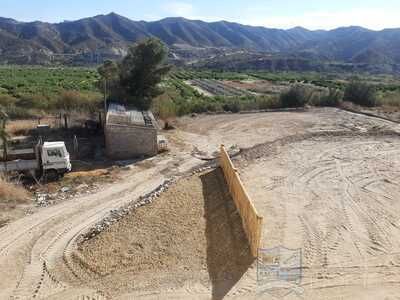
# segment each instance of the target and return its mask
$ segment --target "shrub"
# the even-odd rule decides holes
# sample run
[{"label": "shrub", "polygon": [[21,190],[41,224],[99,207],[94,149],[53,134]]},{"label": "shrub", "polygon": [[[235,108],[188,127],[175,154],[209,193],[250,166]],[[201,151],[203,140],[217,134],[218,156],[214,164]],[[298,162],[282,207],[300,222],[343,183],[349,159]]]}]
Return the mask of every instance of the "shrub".
[{"label": "shrub", "polygon": [[258,109],[262,110],[269,109],[273,109],[282,107],[282,105],[279,97],[275,96],[261,96],[263,97],[258,97],[256,101],[257,101],[257,105]]},{"label": "shrub", "polygon": [[103,98],[101,94],[97,92],[88,92],[84,93],[81,93],[80,108],[81,110],[89,112],[95,112],[99,110],[99,108],[103,108]]},{"label": "shrub", "polygon": [[376,106],[379,104],[377,99],[376,90],[373,86],[363,82],[359,81],[351,81],[348,85],[345,90],[344,96],[344,100],[360,105],[370,107]]},{"label": "shrub", "polygon": [[24,119],[31,118],[37,115],[29,109],[23,108],[12,105],[8,107],[6,107],[6,111],[10,119]]},{"label": "shrub", "polygon": [[394,92],[387,92],[382,95],[382,98],[381,103],[386,106],[395,107],[399,108],[400,106],[400,92],[396,91]]},{"label": "shrub", "polygon": [[160,99],[156,99],[153,103],[153,111],[163,120],[167,120],[171,118],[175,118],[177,110],[176,105],[172,100],[168,98],[164,99],[158,98]]},{"label": "shrub", "polygon": [[62,110],[66,111],[79,110],[79,108],[81,104],[81,94],[77,91],[63,91],[57,100],[56,104],[56,108]]},{"label": "shrub", "polygon": [[42,95],[22,95],[21,97],[16,104],[19,108],[20,107],[28,109],[43,109],[45,110],[53,108],[53,104],[51,100],[47,97]]},{"label": "shrub", "polygon": [[224,111],[229,112],[236,113],[240,112],[241,108],[240,102],[237,100],[231,100],[228,102],[224,103],[222,107]]},{"label": "shrub", "polygon": [[329,90],[320,92],[318,93],[314,93],[311,100],[310,99],[310,104],[316,106],[322,106],[335,107],[339,106],[343,99],[343,93],[339,90],[330,88]]},{"label": "shrub", "polygon": [[207,112],[206,103],[202,101],[197,100],[197,101],[192,102],[189,107],[190,107],[190,112],[193,113],[203,113]]},{"label": "shrub", "polygon": [[281,106],[287,108],[304,107],[311,97],[311,92],[305,86],[297,84],[297,85],[292,86],[288,91],[282,93],[280,97]]},{"label": "shrub", "polygon": [[257,99],[251,98],[247,98],[249,99],[243,98],[242,97],[239,101],[240,107],[240,111],[250,111],[257,110],[258,108],[258,104],[256,100]]},{"label": "shrub", "polygon": [[0,197],[1,201],[6,202],[4,203],[13,202],[17,204],[20,203],[26,203],[29,199],[29,197],[27,191],[21,186],[16,185],[12,183],[5,178],[4,177],[0,177]]},{"label": "shrub", "polygon": [[222,111],[222,107],[220,103],[211,102],[206,104],[206,108],[208,112],[215,112]]},{"label": "shrub", "polygon": [[97,93],[88,93],[84,94],[77,91],[72,90],[68,90],[61,93],[61,94],[57,100],[56,104],[56,108],[61,110],[68,111],[87,111],[92,112],[96,111],[99,106],[101,102],[101,95]]},{"label": "shrub", "polygon": [[181,104],[177,105],[177,116],[182,116],[186,115],[190,113],[190,108],[188,103],[179,103]]},{"label": "shrub", "polygon": [[0,95],[0,105],[4,107],[9,107],[15,105],[17,102],[19,100],[14,97],[9,95]]}]

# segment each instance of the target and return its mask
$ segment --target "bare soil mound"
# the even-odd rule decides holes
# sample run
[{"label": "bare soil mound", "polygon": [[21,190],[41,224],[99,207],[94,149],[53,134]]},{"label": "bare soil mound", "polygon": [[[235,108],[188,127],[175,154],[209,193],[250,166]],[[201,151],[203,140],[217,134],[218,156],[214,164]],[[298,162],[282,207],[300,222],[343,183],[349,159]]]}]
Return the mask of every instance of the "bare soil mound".
[{"label": "bare soil mound", "polygon": [[214,299],[221,298],[234,286],[247,270],[253,261],[250,255],[246,238],[242,229],[241,220],[229,195],[221,170],[217,169],[212,171],[181,180],[153,203],[141,208],[93,239],[80,245],[78,254],[81,258],[81,265],[86,265],[97,274],[97,279],[89,284],[113,296],[135,291],[152,290],[178,289],[184,286],[190,294],[191,287],[198,289],[211,292]]}]

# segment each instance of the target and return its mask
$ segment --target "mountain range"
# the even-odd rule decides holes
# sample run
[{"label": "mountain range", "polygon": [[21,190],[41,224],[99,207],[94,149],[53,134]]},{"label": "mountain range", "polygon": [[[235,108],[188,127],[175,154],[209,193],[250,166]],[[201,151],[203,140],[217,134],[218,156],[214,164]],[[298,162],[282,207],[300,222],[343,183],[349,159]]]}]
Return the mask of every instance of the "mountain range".
[{"label": "mountain range", "polygon": [[313,61],[334,62],[353,64],[392,66],[395,70],[400,63],[400,29],[387,29],[380,31],[369,30],[361,27],[344,27],[332,30],[321,30],[313,31],[298,27],[287,30],[250,26],[224,21],[207,23],[202,21],[179,18],[168,18],[155,22],[134,21],[119,15],[113,13],[83,19],[53,24],[39,21],[31,22],[21,22],[8,18],[0,18],[0,63],[45,64],[64,61],[79,63],[98,62],[106,58],[117,58],[124,55],[129,45],[145,37],[157,37],[170,47],[173,60],[189,61],[226,56],[226,53],[253,52],[266,56],[271,55],[289,56]]}]

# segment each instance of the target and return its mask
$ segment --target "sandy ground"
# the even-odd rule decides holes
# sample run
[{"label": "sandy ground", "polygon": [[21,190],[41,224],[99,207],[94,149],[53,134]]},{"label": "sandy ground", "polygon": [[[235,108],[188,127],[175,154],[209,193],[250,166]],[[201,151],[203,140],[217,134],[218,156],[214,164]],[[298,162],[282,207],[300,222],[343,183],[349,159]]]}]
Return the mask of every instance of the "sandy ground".
[{"label": "sandy ground", "polygon": [[340,299],[344,298],[361,299],[381,299],[399,294],[400,268],[400,209],[399,194],[400,140],[399,136],[380,134],[355,135],[346,133],[342,135],[308,137],[303,140],[277,142],[259,147],[254,153],[250,150],[243,158],[239,158],[240,172],[257,209],[264,218],[264,238],[262,244],[262,248],[272,248],[281,246],[291,249],[302,249],[302,259],[303,277],[301,285],[306,299]]},{"label": "sandy ground", "polygon": [[199,153],[213,154],[222,142],[228,148],[248,149],[256,145],[274,141],[283,137],[300,135],[306,133],[331,132],[344,131],[360,133],[370,130],[400,130],[400,126],[391,122],[386,121],[345,112],[341,110],[328,108],[324,109],[313,109],[302,112],[279,112],[247,114],[231,114],[200,116],[196,118],[185,117],[179,120],[178,126],[181,130],[178,135],[182,140],[189,141]]},{"label": "sandy ground", "polygon": [[288,85],[278,84],[269,81],[263,80],[251,80],[253,81],[246,80],[242,81],[238,80],[228,80],[224,81],[224,85],[225,84],[232,87],[237,89],[251,91],[260,94],[273,93],[278,94],[288,90]]},{"label": "sandy ground", "polygon": [[[307,299],[393,299],[400,294],[398,286],[399,221],[396,217],[400,208],[396,201],[398,196],[397,158],[398,136],[385,134],[388,130],[399,131],[399,125],[389,122],[332,109],[317,109],[304,112],[282,112],[257,114],[202,116],[180,120],[176,131],[165,134],[170,138],[171,152],[133,166],[121,182],[104,186],[95,194],[76,198],[42,210],[37,213],[0,228],[0,299],[21,298],[75,299],[84,295],[103,297],[95,291],[103,289],[96,282],[79,276],[81,271],[72,258],[78,237],[114,209],[132,201],[153,190],[166,179],[183,175],[192,168],[204,163],[201,159],[212,157],[221,142],[229,148],[246,149],[236,160],[248,188],[265,220],[263,247],[283,246],[303,248],[304,274],[302,285]],[[153,285],[151,275],[143,281],[146,287],[134,298],[145,299],[210,299],[214,295],[220,295],[224,288],[212,282],[209,271],[204,271],[204,237],[199,242],[199,260],[189,261],[183,245],[176,245],[175,249],[185,257],[186,265],[195,270],[200,270],[193,281],[186,277],[189,273],[176,267],[163,256],[158,258],[156,266],[165,265],[171,267],[170,275],[159,274],[160,281]],[[256,267],[253,263],[235,285],[222,293],[228,298],[247,299],[273,299],[271,294],[257,292]],[[132,299],[132,295],[122,294],[120,285],[113,286],[117,279],[110,274],[108,280],[102,283],[106,292],[122,299]],[[199,193],[200,183],[192,178],[186,189],[192,189],[194,195]],[[136,220],[126,220],[125,230],[139,224]],[[173,225],[155,214],[156,224]],[[200,218],[195,225],[204,228],[206,220]],[[106,265],[98,264],[99,270],[114,270]],[[175,278],[173,272],[177,273],[180,282],[167,283]],[[184,201],[191,197],[177,196],[176,201]],[[201,236],[201,230],[193,230],[193,236]],[[285,299],[296,298],[292,292]],[[106,248],[102,254],[112,256]],[[137,275],[134,265],[130,271]],[[90,256],[90,249],[83,249]],[[116,253],[115,263],[120,258]],[[153,235],[156,240],[161,236]]]},{"label": "sandy ground", "polygon": [[238,214],[224,182],[224,178],[221,170],[217,169],[180,180],[177,184],[167,191],[155,202],[139,209],[134,213],[91,240],[80,245],[77,254],[79,263],[90,266],[92,272],[98,275],[96,279],[91,278],[84,284],[103,291],[112,298],[122,294],[139,296],[144,290],[157,291],[186,288],[187,296],[200,293],[212,295],[216,299],[222,299],[248,269],[254,260],[251,256]]}]

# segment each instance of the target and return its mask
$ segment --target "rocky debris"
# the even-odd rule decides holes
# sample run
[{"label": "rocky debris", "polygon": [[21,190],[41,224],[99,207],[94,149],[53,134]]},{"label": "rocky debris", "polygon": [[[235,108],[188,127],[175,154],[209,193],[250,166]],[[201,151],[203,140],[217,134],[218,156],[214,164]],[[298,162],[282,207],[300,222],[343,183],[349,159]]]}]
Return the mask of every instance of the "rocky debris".
[{"label": "rocky debris", "polygon": [[75,189],[75,190],[80,191],[89,189],[89,185],[87,184],[82,184],[78,185]]},{"label": "rocky debris", "polygon": [[66,193],[70,191],[72,189],[69,187],[62,187],[60,191],[63,193]]},{"label": "rocky debris", "polygon": [[216,162],[212,162],[212,163],[207,164],[197,168],[193,169],[190,174],[192,175],[196,175],[197,174],[202,173],[209,170],[214,169],[218,167],[218,164]]},{"label": "rocky debris", "polygon": [[35,199],[37,206],[42,207],[46,207],[50,205],[49,198],[49,194],[47,194],[36,192],[35,195]]},{"label": "rocky debris", "polygon": [[73,188],[71,187],[63,187],[58,191],[53,193],[43,190],[39,190],[34,193],[34,201],[37,207],[47,207],[55,204],[62,201],[77,197],[82,195],[86,195],[92,193],[100,187],[96,184],[82,184]]},{"label": "rocky debris", "polygon": [[33,209],[31,208],[29,208],[25,210],[24,214],[27,216],[31,215],[35,213]]},{"label": "rocky debris", "polygon": [[86,233],[82,235],[80,240],[83,242],[93,238],[113,224],[121,220],[124,216],[128,215],[138,208],[145,205],[152,203],[156,199],[174,183],[176,182],[176,178],[171,178],[166,180],[159,186],[156,189],[144,196],[139,197],[127,205],[115,210],[111,210],[108,216],[99,222],[95,225]]}]

